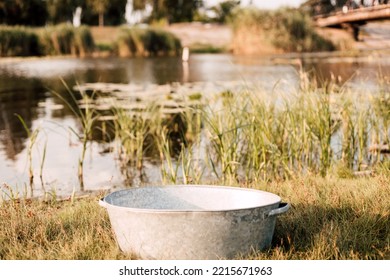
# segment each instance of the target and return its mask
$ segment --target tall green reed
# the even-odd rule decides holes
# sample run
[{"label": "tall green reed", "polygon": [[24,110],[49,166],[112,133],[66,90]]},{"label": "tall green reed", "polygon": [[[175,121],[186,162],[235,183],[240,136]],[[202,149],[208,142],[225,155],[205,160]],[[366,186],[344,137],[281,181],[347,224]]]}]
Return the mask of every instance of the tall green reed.
[{"label": "tall green reed", "polygon": [[18,26],[8,26],[0,25],[0,56],[34,56],[41,55],[40,45],[39,38],[35,32],[30,28]]},{"label": "tall green reed", "polygon": [[[373,161],[368,146],[378,140],[383,141],[388,134],[384,128],[389,125],[386,118],[387,108],[375,109],[376,99],[368,100],[365,95],[358,98],[345,88],[328,84],[321,88],[313,88],[309,82],[304,81],[294,94],[275,91],[271,94],[261,90],[245,90],[237,92],[227,91],[197,103],[185,102],[176,108],[170,108],[174,102],[167,102],[166,98],[179,98],[170,96],[157,100],[135,100],[136,103],[113,104],[114,123],[116,139],[119,144],[121,167],[125,170],[137,170],[143,175],[145,161],[161,164],[162,180],[167,183],[182,183],[201,182],[206,175],[208,180],[215,178],[227,184],[235,184],[241,182],[255,182],[298,177],[303,174],[318,174],[324,177],[335,168],[344,168],[344,175],[339,171],[340,176],[354,176],[353,172],[375,167],[377,163],[383,162],[384,158]],[[82,113],[78,113],[85,129],[84,135],[88,135],[93,124],[96,112],[87,106]],[[85,152],[88,137],[80,137]],[[84,152],[79,159],[83,162]]]},{"label": "tall green reed", "polygon": [[91,33],[88,27],[84,26],[76,28],[67,24],[59,24],[61,25],[50,26],[35,29],[26,27],[14,26],[4,26],[0,25],[0,56],[28,56],[51,55],[67,55],[69,54],[83,57],[93,53],[95,46],[94,41]]},{"label": "tall green reed", "polygon": [[87,93],[79,90],[81,97],[80,101],[76,96],[75,93],[69,88],[65,81],[61,79],[62,82],[67,91],[68,95],[65,97],[61,94],[53,91],[53,93],[65,103],[75,116],[79,122],[81,127],[81,132],[79,132],[75,129],[71,127],[68,129],[80,140],[82,147],[81,154],[78,161],[78,177],[80,185],[81,190],[85,189],[84,188],[84,164],[87,147],[89,142],[92,138],[92,133],[95,126],[99,117],[99,112],[95,108],[93,98],[94,100],[96,92],[93,92],[90,97]]},{"label": "tall green reed", "polygon": [[328,94],[322,94],[318,96],[312,95],[310,99],[306,100],[308,103],[306,109],[307,118],[306,118],[309,129],[313,136],[313,139],[319,147],[318,153],[320,166],[319,167],[321,176],[325,176],[326,175],[330,167],[332,159],[331,138],[338,128],[340,123],[338,117],[337,119],[337,114],[333,114],[331,106],[330,98]]},{"label": "tall green reed", "polygon": [[232,182],[237,180],[242,155],[241,151],[242,147],[243,136],[242,131],[243,127],[247,125],[242,117],[240,117],[245,110],[245,105],[238,103],[231,92],[224,92],[221,94],[222,102],[215,107],[205,107],[204,118],[205,127],[209,143],[209,161],[216,176],[227,182]]},{"label": "tall green reed", "polygon": [[65,55],[69,54],[82,57],[88,55],[92,53],[95,47],[94,41],[89,28],[85,26],[81,26],[77,28],[66,24],[61,24],[54,26],[49,26],[38,30],[39,37],[42,50],[42,53],[48,55]]},{"label": "tall green reed", "polygon": [[161,121],[161,115],[157,106],[153,103],[146,106],[144,111],[133,111],[122,108],[119,106],[115,108],[113,113],[116,117],[115,122],[116,137],[121,144],[121,164],[125,166],[126,165],[134,166],[140,171],[142,171],[144,158],[149,149],[152,149],[153,143],[153,137]]},{"label": "tall green reed", "polygon": [[[19,114],[15,114],[17,118],[18,118],[26,132],[29,140],[29,142],[27,150],[27,155],[29,174],[29,179],[30,187],[32,187],[34,180],[33,154],[33,149],[36,145],[38,138],[39,134],[41,133],[42,129],[41,127],[38,127],[31,131],[24,120]],[[42,157],[40,163],[40,167],[39,171],[40,179],[43,187],[44,189],[43,178],[43,174],[44,164],[46,157],[47,140],[43,148]]]}]

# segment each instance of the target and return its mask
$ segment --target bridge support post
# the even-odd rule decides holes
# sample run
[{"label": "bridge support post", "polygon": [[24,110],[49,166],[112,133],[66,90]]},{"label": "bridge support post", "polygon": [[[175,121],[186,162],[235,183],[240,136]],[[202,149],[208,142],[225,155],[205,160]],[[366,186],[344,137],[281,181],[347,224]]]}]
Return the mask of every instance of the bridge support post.
[{"label": "bridge support post", "polygon": [[359,39],[360,27],[365,24],[363,23],[351,23],[347,24],[342,24],[342,26],[343,28],[348,30],[352,34],[355,41],[359,41]]},{"label": "bridge support post", "polygon": [[354,24],[350,25],[352,26],[353,36],[355,41],[359,41],[359,37],[360,25]]}]

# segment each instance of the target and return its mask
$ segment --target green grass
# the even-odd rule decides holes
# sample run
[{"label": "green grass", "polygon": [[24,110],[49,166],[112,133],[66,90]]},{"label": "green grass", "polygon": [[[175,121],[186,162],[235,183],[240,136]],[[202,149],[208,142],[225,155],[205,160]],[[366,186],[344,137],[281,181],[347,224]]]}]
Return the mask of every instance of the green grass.
[{"label": "green grass", "polygon": [[[271,249],[238,258],[253,259],[390,259],[390,197],[390,156],[370,151],[370,144],[385,144],[390,134],[389,93],[385,84],[380,92],[372,95],[351,93],[348,88],[340,87],[335,93],[332,85],[316,88],[307,80],[302,79],[300,88],[294,93],[279,93],[275,85],[272,94],[259,90],[227,91],[211,96],[205,96],[196,92],[185,97],[167,93],[151,101],[140,96],[126,104],[112,104],[111,128],[120,147],[118,157],[124,170],[138,170],[143,173],[145,160],[161,166],[161,181],[175,184],[200,183],[248,187],[276,193],[293,207],[287,214],[279,216]],[[0,259],[125,259],[134,257],[120,252],[113,236],[105,210],[97,206],[98,197],[94,197],[57,202],[54,198],[46,202],[24,198],[4,184],[2,193],[6,200],[0,201]],[[94,98],[98,95],[83,95],[81,101],[72,96],[63,99],[80,119],[82,130],[78,135],[84,151],[90,140],[89,136],[94,126],[94,120],[98,115]],[[355,171],[369,171],[371,177],[359,177]],[[77,104],[83,104],[84,108],[72,108]],[[81,155],[79,164],[83,162],[85,156]]]},{"label": "green grass", "polygon": [[[389,157],[372,149],[372,145],[380,146],[387,143],[390,131],[388,108],[378,105],[388,98],[388,92],[384,91],[374,95],[357,95],[346,88],[340,86],[335,94],[332,86],[316,89],[309,83],[302,83],[295,93],[284,94],[275,89],[272,95],[260,89],[235,92],[227,91],[207,97],[195,93],[181,97],[162,94],[159,100],[142,100],[142,95],[121,108],[121,101],[113,105],[111,127],[115,134],[115,139],[119,147],[118,157],[124,170],[130,169],[143,171],[145,160],[161,166],[161,180],[176,183],[189,182],[188,177],[191,172],[197,181],[215,178],[229,184],[245,182],[256,182],[278,180],[283,180],[309,174],[325,177],[332,172],[344,177],[354,176],[357,171],[374,172],[381,165],[385,166],[389,161]],[[183,163],[183,157],[193,160]],[[83,123],[82,115],[76,114]],[[95,101],[91,99],[91,109]]]},{"label": "green grass", "polygon": [[[90,55],[96,50],[102,52],[107,52],[124,57],[137,56],[151,56],[176,55],[181,52],[181,44],[179,39],[172,34],[161,29],[155,28],[116,28],[120,31],[114,30],[104,31],[114,33],[114,35],[110,34],[100,33],[95,30],[93,34],[88,26],[83,26],[76,28],[67,24],[60,24],[53,26],[48,26],[41,28],[34,28],[14,26],[6,26],[0,25],[0,56],[27,56],[62,55],[70,55],[82,57]],[[93,36],[97,36],[100,41],[96,44]],[[108,37],[105,41],[102,38]]]},{"label": "green grass", "polygon": [[[271,249],[237,257],[243,259],[390,259],[390,226],[389,222],[390,206],[388,194],[390,190],[388,173],[368,178],[351,179],[340,179],[329,176],[325,178],[309,176],[283,181],[275,181],[271,183],[242,184],[245,186],[272,192],[281,196],[283,201],[288,202],[293,206],[287,213],[278,217]],[[0,259],[127,259],[135,257],[121,252],[116,243],[106,211],[98,205],[98,197],[61,201],[46,201],[16,199],[0,203]]]}]

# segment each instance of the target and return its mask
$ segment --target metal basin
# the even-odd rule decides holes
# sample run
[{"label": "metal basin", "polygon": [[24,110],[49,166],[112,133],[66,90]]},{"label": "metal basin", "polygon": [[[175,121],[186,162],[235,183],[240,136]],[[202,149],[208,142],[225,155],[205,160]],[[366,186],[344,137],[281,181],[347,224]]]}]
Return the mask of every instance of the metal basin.
[{"label": "metal basin", "polygon": [[281,202],[280,197],[272,193],[249,189],[229,187],[220,187],[201,185],[177,185],[173,186],[133,188],[114,192],[100,200],[100,205],[106,208],[118,243],[122,251],[134,254],[143,259],[230,259],[242,254],[247,254],[256,249],[260,250],[270,246],[275,226],[276,216],[285,212],[289,209],[289,204]]}]

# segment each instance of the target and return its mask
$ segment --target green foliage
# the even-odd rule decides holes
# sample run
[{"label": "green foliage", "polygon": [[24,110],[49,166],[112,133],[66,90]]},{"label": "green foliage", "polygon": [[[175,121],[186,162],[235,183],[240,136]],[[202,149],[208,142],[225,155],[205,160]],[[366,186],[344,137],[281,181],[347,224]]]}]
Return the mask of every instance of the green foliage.
[{"label": "green foliage", "polygon": [[99,26],[103,26],[104,24],[104,15],[106,12],[109,6],[110,2],[109,0],[87,0],[87,5],[89,5],[93,11],[99,15]]},{"label": "green foliage", "polygon": [[324,38],[321,37],[315,32],[312,21],[309,15],[298,10],[294,9],[287,9],[285,10],[277,10],[272,16],[277,19],[274,23],[275,34],[274,35],[273,42],[275,46],[289,52],[296,51],[300,52],[321,51],[325,51],[334,50],[332,43]]},{"label": "green foliage", "polygon": [[33,31],[33,30],[25,27],[15,26],[16,27],[2,26],[0,24],[0,56],[36,56],[42,54],[39,45],[39,39],[37,35]]},{"label": "green foliage", "polygon": [[217,19],[216,20],[221,23],[226,23],[232,14],[234,10],[234,9],[238,7],[240,1],[233,0],[230,0],[219,3],[215,8],[214,6],[214,11],[215,11],[217,15]]},{"label": "green foliage", "polygon": [[14,26],[0,26],[0,56],[26,56],[49,55],[57,55],[70,54],[80,56],[85,56],[93,52],[95,46],[92,36],[88,27],[83,26],[76,28],[66,24],[61,24],[63,25],[51,26],[40,29],[30,29],[30,28]]},{"label": "green foliage", "polygon": [[[42,26],[46,24],[59,24],[71,21],[76,8],[81,6],[82,10],[82,23],[89,25],[118,25],[125,22],[124,14],[127,0],[48,0],[44,1],[40,0],[34,0],[26,1],[18,0],[12,1],[4,0],[0,0],[0,24],[15,25],[23,25]],[[151,17],[151,21],[157,21],[164,18],[171,22],[181,22],[192,21],[197,8],[201,5],[201,1],[197,0],[184,1],[178,0],[134,0],[133,5],[135,10],[145,8],[146,3],[152,4],[154,9]]]},{"label": "green foliage", "polygon": [[44,54],[51,55],[57,55],[70,54],[80,56],[84,56],[90,53],[94,50],[94,42],[92,36],[88,27],[82,26],[78,28],[74,28],[73,26],[65,24],[60,24],[62,25],[50,26],[40,30],[39,34],[42,47]]},{"label": "green foliage", "polygon": [[170,55],[176,55],[180,52],[181,48],[181,44],[179,39],[171,33],[158,29],[150,28],[146,29],[134,28],[122,28],[121,33],[117,41],[117,51],[120,56],[147,56]]},{"label": "green foliage", "polygon": [[[73,16],[73,14],[77,6],[80,6],[84,8],[82,4],[86,1],[80,0],[46,0],[46,7],[48,16],[47,18],[47,22],[51,24],[57,24],[71,21]],[[84,9],[83,12],[85,13]]]},{"label": "green foliage", "polygon": [[[167,19],[169,23],[178,22],[188,22],[193,20],[197,10],[201,6],[201,1],[197,0],[190,0],[186,1],[178,0],[154,0],[149,2],[153,4],[153,9],[151,19],[151,21],[158,21],[162,19]],[[148,0],[144,0],[143,2],[148,2]]]},{"label": "green foliage", "polygon": [[185,1],[179,0],[165,0],[166,12],[167,12],[166,17],[168,18],[169,22],[187,22],[192,21],[194,16],[194,12],[196,11],[200,4],[200,1],[194,0]]},{"label": "green foliage", "polygon": [[12,0],[14,1],[6,0],[0,0],[0,24],[15,25],[22,25],[39,26],[44,25],[46,20],[47,14],[46,6],[45,5],[45,1],[39,0],[31,0],[27,1],[21,0]]}]

